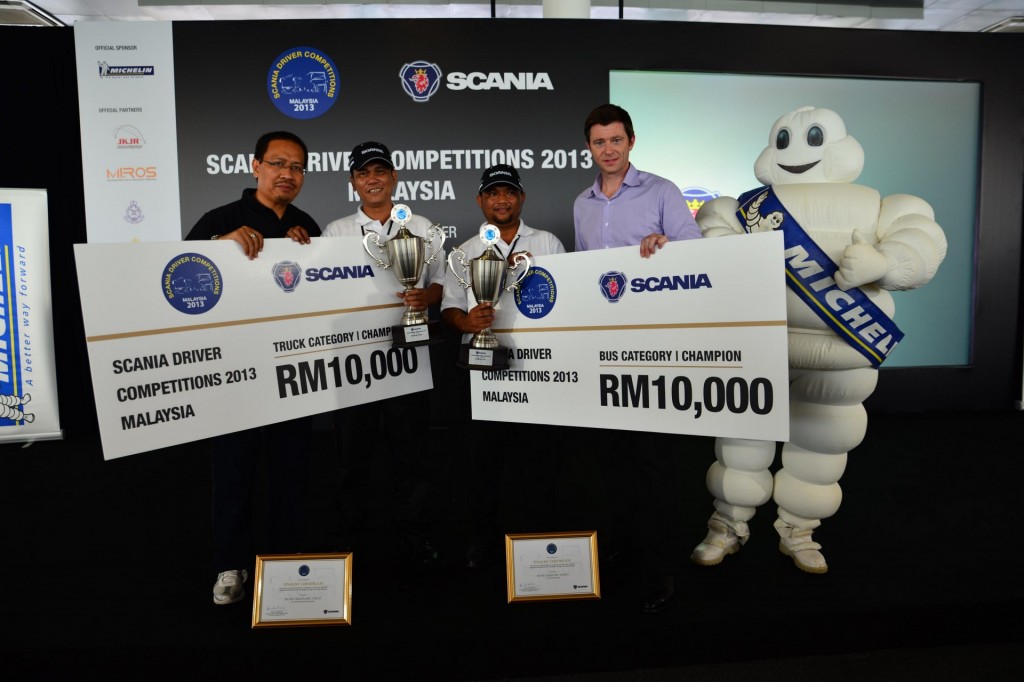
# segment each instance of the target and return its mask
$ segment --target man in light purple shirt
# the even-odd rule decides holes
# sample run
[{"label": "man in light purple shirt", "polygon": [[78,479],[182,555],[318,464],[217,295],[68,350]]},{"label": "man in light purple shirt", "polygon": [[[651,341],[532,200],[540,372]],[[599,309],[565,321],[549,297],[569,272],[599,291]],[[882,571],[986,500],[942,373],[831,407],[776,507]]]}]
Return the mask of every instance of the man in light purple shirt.
[{"label": "man in light purple shirt", "polygon": [[642,257],[647,258],[669,241],[700,238],[701,233],[678,187],[664,178],[639,170],[629,162],[629,154],[635,143],[635,136],[629,114],[619,106],[609,104],[596,108],[588,118],[585,127],[588,148],[600,172],[592,186],[584,190],[574,202],[575,250],[580,251],[640,244]]},{"label": "man in light purple shirt", "polygon": [[[620,430],[579,428],[566,432],[579,449],[597,460],[603,478],[602,505],[596,513],[602,550],[599,557],[602,575],[630,556],[637,555],[640,561],[641,594],[640,607],[646,614],[667,609],[674,595],[674,578],[679,562],[673,503],[679,494],[675,487],[674,460],[681,445],[678,436]],[[636,139],[629,113],[614,104],[605,104],[594,109],[583,124],[587,145],[600,172],[593,185],[582,192],[574,201],[575,251],[640,245],[640,256],[648,258],[669,241],[700,238],[701,233],[679,189],[669,180],[637,170],[628,160]]]}]

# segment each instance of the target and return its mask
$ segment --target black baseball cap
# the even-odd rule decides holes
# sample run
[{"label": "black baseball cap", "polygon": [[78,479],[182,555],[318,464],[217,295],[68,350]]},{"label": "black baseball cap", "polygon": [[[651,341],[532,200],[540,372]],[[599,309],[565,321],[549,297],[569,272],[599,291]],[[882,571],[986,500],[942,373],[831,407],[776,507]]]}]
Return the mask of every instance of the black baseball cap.
[{"label": "black baseball cap", "polygon": [[356,146],[352,151],[349,166],[350,170],[357,170],[361,169],[371,162],[376,161],[382,162],[390,168],[394,168],[390,151],[387,146],[379,142],[373,141],[367,141]]},{"label": "black baseball cap", "polygon": [[509,185],[522,192],[525,192],[518,171],[512,166],[505,164],[497,164],[490,167],[484,171],[478,191],[478,195],[493,186],[501,184]]}]

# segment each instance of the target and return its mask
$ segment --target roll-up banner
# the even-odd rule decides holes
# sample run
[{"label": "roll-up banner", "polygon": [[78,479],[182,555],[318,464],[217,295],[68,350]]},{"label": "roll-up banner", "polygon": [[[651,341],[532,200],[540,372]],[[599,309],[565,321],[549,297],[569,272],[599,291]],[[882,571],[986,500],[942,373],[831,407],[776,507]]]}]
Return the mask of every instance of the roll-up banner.
[{"label": "roll-up banner", "polygon": [[0,442],[25,442],[62,438],[59,415],[53,337],[47,201],[47,191],[39,189],[0,189]]},{"label": "roll-up banner", "polygon": [[170,22],[86,22],[75,25],[75,37],[88,242],[109,243],[144,241],[178,241],[181,237],[178,192],[177,146],[175,128],[174,60]]}]

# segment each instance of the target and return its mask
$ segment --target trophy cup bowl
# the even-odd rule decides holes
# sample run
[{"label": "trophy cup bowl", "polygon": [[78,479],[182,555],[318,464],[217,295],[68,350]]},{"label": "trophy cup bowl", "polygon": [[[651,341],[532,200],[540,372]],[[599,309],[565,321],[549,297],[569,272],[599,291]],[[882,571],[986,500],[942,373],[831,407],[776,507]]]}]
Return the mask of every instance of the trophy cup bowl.
[{"label": "trophy cup bowl", "polygon": [[[511,291],[518,287],[532,265],[531,259],[524,253],[515,253],[511,267],[496,251],[491,244],[482,255],[467,262],[465,253],[459,247],[452,250],[448,257],[448,267],[464,288],[471,288],[478,304],[483,303],[497,304],[503,291]],[[492,330],[488,328],[475,333],[468,343],[462,344],[459,365],[465,368],[483,370],[508,368],[508,349],[501,346]],[[507,275],[518,271],[518,275],[512,283],[506,286]],[[460,264],[464,275],[468,275],[468,280],[457,271],[455,265],[456,259]]]},{"label": "trophy cup bowl", "polygon": [[[428,239],[424,239],[413,234],[406,225],[413,215],[405,205],[396,205],[392,211],[392,220],[400,225],[396,235],[382,244],[380,235],[375,232],[368,232],[363,239],[363,248],[379,268],[391,270],[406,292],[414,288],[420,280],[424,266],[435,261],[444,244],[445,236],[439,224],[431,224],[427,231]],[[427,310],[416,310],[407,304],[400,324],[392,327],[393,347],[409,347],[443,342],[437,322],[430,322]],[[438,246],[427,252],[436,240]],[[371,242],[377,254],[370,249]],[[386,262],[381,256],[387,256]]]}]

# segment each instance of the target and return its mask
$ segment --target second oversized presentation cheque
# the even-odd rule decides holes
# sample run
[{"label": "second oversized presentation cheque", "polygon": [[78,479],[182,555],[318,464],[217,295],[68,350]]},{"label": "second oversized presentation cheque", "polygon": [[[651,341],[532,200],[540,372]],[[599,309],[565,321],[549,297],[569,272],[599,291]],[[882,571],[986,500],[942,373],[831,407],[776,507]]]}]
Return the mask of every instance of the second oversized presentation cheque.
[{"label": "second oversized presentation cheque", "polygon": [[472,372],[472,407],[474,419],[523,422],[786,441],[789,430],[788,362],[783,245],[782,234],[764,233],[669,243],[649,259],[642,259],[636,246],[539,257],[517,291],[501,295],[493,328],[500,343],[509,348],[510,369]]},{"label": "second oversized presentation cheque", "polygon": [[392,348],[390,329],[401,317],[403,303],[394,295],[400,288],[392,274],[371,266],[358,237],[315,239],[307,246],[284,239],[268,239],[260,256],[250,262],[231,241],[131,244],[79,244],[75,249],[89,357],[104,457],[109,459],[432,388],[429,356],[424,348]]}]

